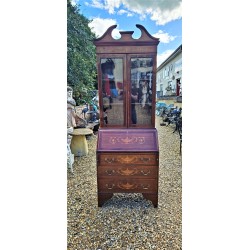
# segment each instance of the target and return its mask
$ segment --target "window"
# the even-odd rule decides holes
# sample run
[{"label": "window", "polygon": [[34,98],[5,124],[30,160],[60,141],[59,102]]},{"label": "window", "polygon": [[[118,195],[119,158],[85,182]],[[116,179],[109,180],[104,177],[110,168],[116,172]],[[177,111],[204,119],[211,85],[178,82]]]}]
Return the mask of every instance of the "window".
[{"label": "window", "polygon": [[181,71],[182,67],[182,59],[180,59],[176,61],[175,64],[175,73],[179,71]]},{"label": "window", "polygon": [[163,84],[160,84],[160,91],[163,91]]}]

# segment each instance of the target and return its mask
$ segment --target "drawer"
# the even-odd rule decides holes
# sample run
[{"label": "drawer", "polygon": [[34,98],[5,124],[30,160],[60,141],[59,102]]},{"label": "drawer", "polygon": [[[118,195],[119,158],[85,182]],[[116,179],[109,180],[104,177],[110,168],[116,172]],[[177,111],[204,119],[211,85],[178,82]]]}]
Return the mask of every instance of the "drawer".
[{"label": "drawer", "polygon": [[117,153],[111,154],[106,154],[102,153],[97,155],[98,164],[103,165],[117,166],[118,165],[133,165],[131,164],[138,165],[158,165],[158,155],[154,154],[138,154],[140,153],[134,154],[115,154]]},{"label": "drawer", "polygon": [[157,179],[149,179],[129,178],[99,178],[98,181],[98,192],[102,193],[119,192],[123,193],[125,192],[129,192],[136,193],[134,192],[143,193],[156,193],[158,190],[158,184]]},{"label": "drawer", "polygon": [[98,178],[110,176],[137,176],[149,178],[157,178],[158,176],[158,166],[140,166],[142,165],[134,166],[122,166],[118,165],[120,166],[98,166],[97,169]]}]

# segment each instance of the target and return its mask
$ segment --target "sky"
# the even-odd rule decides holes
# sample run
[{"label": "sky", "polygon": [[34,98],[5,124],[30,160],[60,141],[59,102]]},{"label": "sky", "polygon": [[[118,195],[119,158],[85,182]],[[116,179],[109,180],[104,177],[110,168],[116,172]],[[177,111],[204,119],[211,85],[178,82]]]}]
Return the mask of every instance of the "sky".
[{"label": "sky", "polygon": [[89,25],[93,32],[99,37],[112,25],[117,25],[115,31],[114,29],[112,34],[115,39],[120,37],[119,31],[134,31],[133,38],[140,38],[140,30],[134,25],[139,24],[143,25],[150,34],[155,37],[160,39],[160,42],[158,46],[157,61],[157,67],[174,52],[182,43],[182,0],[71,0],[73,5],[77,4],[80,8],[80,13],[92,21]]},{"label": "sky", "polygon": [[[249,191],[250,187],[249,149],[246,145],[250,138],[250,120],[246,112],[249,105],[249,71],[250,45],[249,27],[250,19],[248,1],[242,0],[235,1],[221,0],[200,1],[194,0],[182,1],[182,9],[177,7],[179,2],[171,1],[173,5],[168,12],[169,0],[159,1],[126,1],[114,0],[112,9],[111,1],[107,1],[106,7],[95,8],[80,0],[82,11],[88,18],[98,17],[103,19],[100,25],[94,25],[102,34],[107,27],[117,23],[122,30],[138,30],[134,24],[141,24],[152,34],[162,33],[175,39],[158,45],[159,56],[177,48],[182,43],[185,47],[182,53],[185,83],[183,87],[183,128],[184,134],[182,160],[182,189],[183,249],[190,250],[221,250],[250,249],[249,233],[250,217]],[[67,68],[67,3],[61,0],[25,1],[13,0],[1,2],[0,24],[1,28],[0,51],[1,72],[0,76],[1,88],[1,153],[5,157],[1,157],[1,199],[3,204],[0,208],[1,236],[0,249],[38,249],[65,249],[67,245],[67,186],[65,124],[66,124]],[[244,126],[241,130],[236,122],[231,122],[233,113],[244,119]],[[12,232],[17,232],[14,241]]]}]

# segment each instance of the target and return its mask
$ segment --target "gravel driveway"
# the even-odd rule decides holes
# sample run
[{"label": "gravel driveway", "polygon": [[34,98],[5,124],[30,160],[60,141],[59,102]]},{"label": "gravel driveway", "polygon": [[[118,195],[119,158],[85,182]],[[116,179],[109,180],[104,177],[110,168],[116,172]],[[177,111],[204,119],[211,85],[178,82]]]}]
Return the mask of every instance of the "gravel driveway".
[{"label": "gravel driveway", "polygon": [[96,145],[97,137],[93,136],[88,142],[89,146],[89,153],[87,157],[75,157],[74,170],[74,176],[68,171],[67,211],[68,223],[68,250],[91,250],[120,249],[129,250],[136,249],[140,250],[147,249],[157,249],[176,250],[182,249],[182,172],[179,137],[177,132],[173,133],[175,127],[171,126],[160,126],[161,119],[156,115],[156,127],[158,131],[160,154],[159,177],[159,193],[158,208],[154,208],[151,202],[143,198],[141,194],[116,194],[100,208],[97,205],[96,153]]}]

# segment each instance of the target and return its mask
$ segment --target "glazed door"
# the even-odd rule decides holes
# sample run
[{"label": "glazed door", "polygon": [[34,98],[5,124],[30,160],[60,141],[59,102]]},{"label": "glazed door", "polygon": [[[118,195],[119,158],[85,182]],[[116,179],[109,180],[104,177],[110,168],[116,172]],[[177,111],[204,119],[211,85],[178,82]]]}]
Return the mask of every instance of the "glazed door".
[{"label": "glazed door", "polygon": [[144,56],[137,55],[130,55],[128,58],[128,68],[129,68],[128,72],[130,81],[129,82],[129,86],[131,98],[129,100],[129,116],[130,118],[128,122],[129,127],[154,127],[155,123],[155,119],[154,112],[155,109],[153,104],[155,101],[155,84],[155,77],[153,73],[154,71],[154,57],[149,55],[149,56],[142,55]]},{"label": "glazed door", "polygon": [[126,127],[126,108],[125,110],[126,102],[125,82],[124,65],[125,57],[116,55],[113,56],[109,54],[108,56],[103,56],[99,57],[99,102],[101,114],[101,127]]},{"label": "glazed door", "polygon": [[98,87],[99,91],[100,119],[101,127],[118,128],[151,128],[155,126],[155,93],[156,86],[155,81],[155,74],[153,73],[156,69],[155,64],[155,55],[137,55],[127,54],[119,55],[105,54],[98,57],[99,63],[99,85]]}]

